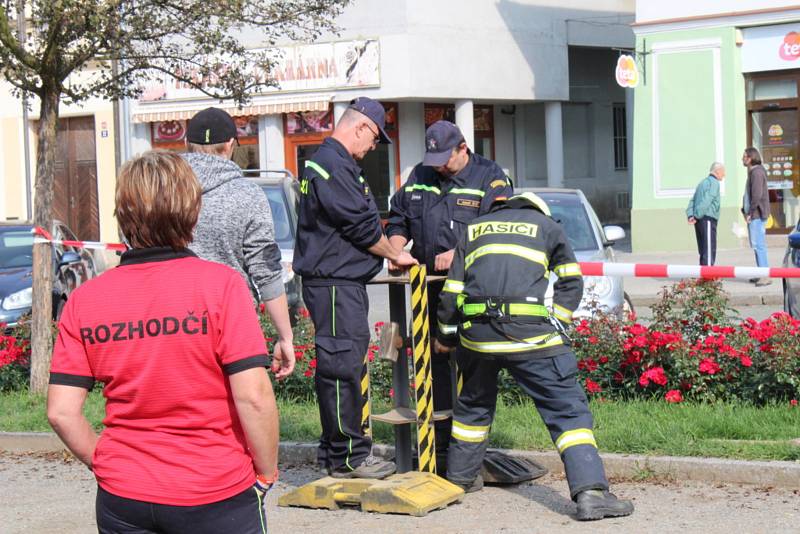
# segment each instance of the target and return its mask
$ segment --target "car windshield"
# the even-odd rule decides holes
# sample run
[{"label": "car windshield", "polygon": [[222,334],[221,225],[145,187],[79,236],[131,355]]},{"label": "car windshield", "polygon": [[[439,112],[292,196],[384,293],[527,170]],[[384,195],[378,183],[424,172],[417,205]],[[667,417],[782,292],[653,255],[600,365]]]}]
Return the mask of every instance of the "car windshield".
[{"label": "car windshield", "polygon": [[549,206],[552,218],[560,223],[564,229],[571,247],[576,251],[595,250],[599,249],[587,212],[578,195],[566,193],[537,193]]},{"label": "car windshield", "polygon": [[12,229],[0,229],[0,268],[27,267],[32,265],[32,254],[33,236],[30,229],[18,228]]},{"label": "car windshield", "polygon": [[272,215],[275,233],[275,239],[281,249],[294,249],[294,238],[292,232],[292,226],[285,196],[280,185],[264,185],[262,187],[268,198]]}]

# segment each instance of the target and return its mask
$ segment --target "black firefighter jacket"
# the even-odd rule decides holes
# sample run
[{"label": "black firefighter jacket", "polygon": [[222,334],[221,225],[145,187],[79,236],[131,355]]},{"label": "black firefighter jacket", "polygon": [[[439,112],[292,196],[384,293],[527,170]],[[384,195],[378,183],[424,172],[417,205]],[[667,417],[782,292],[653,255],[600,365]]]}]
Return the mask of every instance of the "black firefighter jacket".
[{"label": "black firefighter jacket", "polygon": [[500,355],[517,358],[550,357],[567,351],[564,341],[550,320],[544,302],[550,271],[559,276],[554,288],[552,315],[564,323],[571,322],[573,312],[579,305],[583,291],[583,282],[579,265],[559,223],[526,202],[519,202],[519,197],[513,197],[509,202],[472,221],[458,246],[442,293],[438,311],[439,339],[444,345],[453,346],[459,344],[466,349],[489,356]]}]

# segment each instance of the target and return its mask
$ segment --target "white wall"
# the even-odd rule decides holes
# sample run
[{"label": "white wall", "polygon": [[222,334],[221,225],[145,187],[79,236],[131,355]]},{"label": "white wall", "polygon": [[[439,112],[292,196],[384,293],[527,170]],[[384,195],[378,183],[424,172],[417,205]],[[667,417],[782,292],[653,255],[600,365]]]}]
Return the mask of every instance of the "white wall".
[{"label": "white wall", "polygon": [[746,11],[763,10],[793,6],[797,6],[797,1],[789,0],[671,0],[667,1],[661,0],[636,0],[636,22],[648,22],[667,19],[714,15],[727,15]]}]

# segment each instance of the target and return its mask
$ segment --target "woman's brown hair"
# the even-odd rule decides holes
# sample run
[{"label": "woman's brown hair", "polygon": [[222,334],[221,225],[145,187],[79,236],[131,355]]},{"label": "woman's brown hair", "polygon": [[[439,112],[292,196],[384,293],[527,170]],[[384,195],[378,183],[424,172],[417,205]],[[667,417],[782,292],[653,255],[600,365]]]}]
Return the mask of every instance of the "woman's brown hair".
[{"label": "woman's brown hair", "polygon": [[179,154],[165,151],[149,151],[125,163],[121,169],[117,180],[114,213],[122,233],[133,248],[168,247],[175,249],[186,247],[192,240],[192,232],[198,218],[201,202],[201,187],[190,165]]}]

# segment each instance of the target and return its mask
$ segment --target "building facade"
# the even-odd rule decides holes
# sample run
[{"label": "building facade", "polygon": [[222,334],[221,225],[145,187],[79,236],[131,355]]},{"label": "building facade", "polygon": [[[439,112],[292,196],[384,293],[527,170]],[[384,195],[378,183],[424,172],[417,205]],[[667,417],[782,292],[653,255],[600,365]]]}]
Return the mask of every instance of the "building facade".
[{"label": "building facade", "polygon": [[720,0],[656,2],[638,1],[636,8],[636,55],[642,81],[635,90],[632,244],[634,250],[692,250],[695,245],[694,234],[686,223],[685,209],[697,183],[705,177],[712,162],[724,162],[728,173],[721,189],[721,212],[718,234],[720,248],[738,246],[745,224],[740,211],[747,173],[741,162],[743,150],[750,145],[759,149],[767,172],[773,225],[767,233],[787,233],[797,222],[800,215],[800,164],[798,151],[800,124],[798,89],[800,73],[800,6],[793,2],[774,0],[740,0],[733,4]]}]

